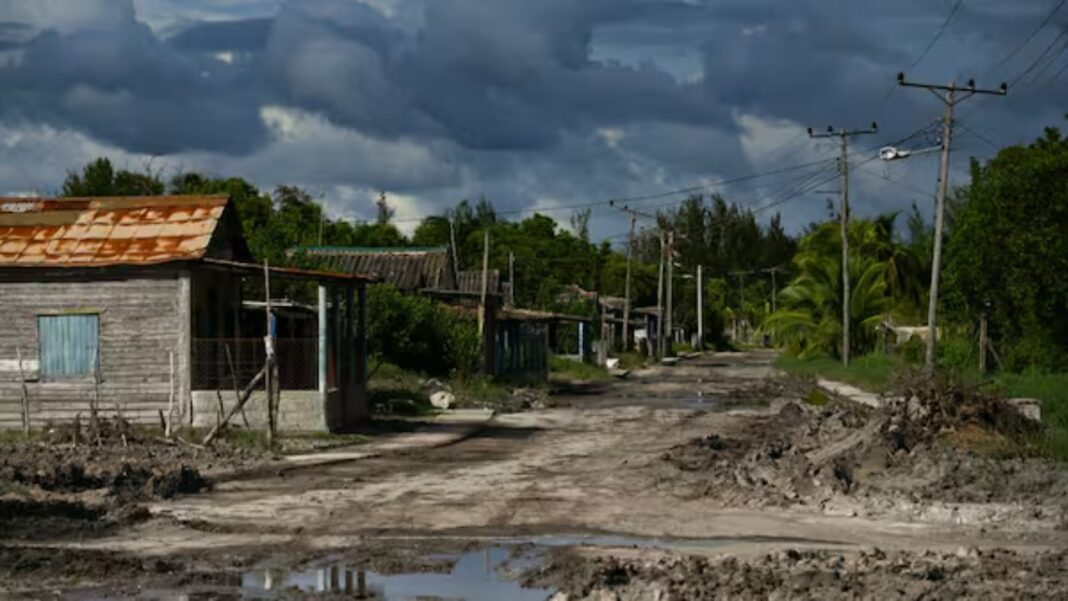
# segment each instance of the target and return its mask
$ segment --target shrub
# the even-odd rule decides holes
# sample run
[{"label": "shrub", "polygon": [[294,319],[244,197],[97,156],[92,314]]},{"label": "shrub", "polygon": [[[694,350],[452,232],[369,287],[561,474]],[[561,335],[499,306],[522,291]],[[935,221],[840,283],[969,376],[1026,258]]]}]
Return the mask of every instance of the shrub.
[{"label": "shrub", "polygon": [[480,342],[474,320],[455,315],[433,301],[424,297],[404,294],[392,286],[373,286],[368,293],[368,345],[371,354],[403,369],[439,376],[455,373],[461,376],[475,375],[480,367]]}]

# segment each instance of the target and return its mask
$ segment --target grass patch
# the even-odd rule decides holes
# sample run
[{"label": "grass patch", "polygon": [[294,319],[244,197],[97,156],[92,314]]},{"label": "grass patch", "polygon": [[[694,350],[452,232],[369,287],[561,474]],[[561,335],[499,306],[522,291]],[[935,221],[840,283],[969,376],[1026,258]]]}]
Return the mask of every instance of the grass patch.
[{"label": "grass patch", "polygon": [[550,372],[552,379],[561,380],[603,381],[612,378],[607,370],[601,367],[563,357],[552,355],[549,359]]},{"label": "grass patch", "polygon": [[821,357],[802,359],[787,355],[781,355],[775,362],[776,367],[793,375],[824,378],[842,382],[876,393],[886,392],[891,386],[897,373],[905,364],[901,358],[883,354],[872,354],[855,358],[847,368],[840,360],[828,357]]},{"label": "grass patch", "polygon": [[1042,401],[1041,418],[1047,430],[1045,439],[1039,442],[1049,455],[1061,461],[1068,461],[1068,374],[1039,374],[1000,374],[991,379],[991,384],[1008,396],[1014,398],[1034,398]]},{"label": "grass patch", "polygon": [[627,351],[629,352],[620,353],[619,358],[620,359],[619,368],[626,370],[634,370],[644,368],[647,364],[647,358],[641,353],[633,351]]},{"label": "grass patch", "polygon": [[817,388],[813,388],[803,399],[806,404],[816,407],[823,407],[827,405],[829,401],[829,397],[824,392]]}]

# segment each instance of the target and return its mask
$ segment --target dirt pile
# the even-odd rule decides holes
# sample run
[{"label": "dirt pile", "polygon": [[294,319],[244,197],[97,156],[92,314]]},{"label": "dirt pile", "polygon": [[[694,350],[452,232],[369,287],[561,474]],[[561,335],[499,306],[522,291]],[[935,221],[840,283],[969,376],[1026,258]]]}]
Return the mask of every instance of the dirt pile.
[{"label": "dirt pile", "polygon": [[141,501],[172,498],[177,495],[197,493],[211,487],[204,471],[226,467],[251,465],[263,459],[257,453],[224,447],[201,449],[173,444],[140,434],[134,428],[108,427],[102,421],[98,436],[87,437],[89,430],[68,427],[52,430],[39,440],[0,443],[0,538],[32,538],[99,534],[115,526],[146,518],[147,513],[138,506]]},{"label": "dirt pile", "polygon": [[979,431],[1015,447],[1017,454],[1035,453],[1035,449],[1028,447],[1028,439],[1041,433],[1041,424],[1027,418],[1001,397],[936,376],[919,373],[906,375],[899,383],[900,393],[886,399],[885,410],[887,417],[882,433],[894,450],[910,451],[918,447],[930,444],[938,438],[956,432]]},{"label": "dirt pile", "polygon": [[665,453],[662,458],[676,468],[692,475],[701,484],[696,494],[716,497],[729,504],[751,506],[806,504],[838,493],[848,493],[854,486],[853,472],[856,454],[873,433],[871,411],[864,407],[838,402],[820,410],[791,401],[770,417],[752,418],[740,432],[729,435],[714,434],[682,444]]},{"label": "dirt pile", "polygon": [[[996,503],[1020,505],[1017,512],[1031,519],[1062,525],[1068,523],[1068,471],[1057,463],[1038,457],[1031,442],[1042,429],[1002,399],[923,376],[910,380],[899,400],[888,399],[884,408],[877,410],[834,398],[821,407],[791,401],[771,415],[750,417],[740,428],[689,441],[668,451],[662,458],[684,477],[663,479],[668,485],[682,487],[684,494],[717,498],[729,506],[805,506],[870,515],[892,512],[923,513],[923,503]],[[990,522],[1008,516],[1008,511],[986,515]]]},{"label": "dirt pile", "polygon": [[1068,594],[1068,553],[1061,551],[1027,556],[1004,550],[987,551],[961,549],[954,553],[936,552],[885,552],[877,549],[850,553],[790,550],[753,558],[725,557],[718,558],[658,556],[642,559],[560,556],[527,576],[528,585],[554,585],[561,591],[553,601],[636,601],[640,599],[681,600],[746,599],[915,598],[933,599],[984,598],[1062,598]]}]

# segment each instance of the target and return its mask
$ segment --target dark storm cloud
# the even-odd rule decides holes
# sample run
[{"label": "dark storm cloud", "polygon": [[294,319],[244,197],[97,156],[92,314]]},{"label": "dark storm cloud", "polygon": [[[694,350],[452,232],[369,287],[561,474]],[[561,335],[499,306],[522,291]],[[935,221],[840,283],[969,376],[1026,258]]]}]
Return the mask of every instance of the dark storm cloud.
[{"label": "dark storm cloud", "polygon": [[[131,152],[151,154],[209,152],[257,173],[256,158],[284,170],[287,152],[301,152],[300,165],[314,163],[315,144],[306,139],[280,148],[262,118],[264,106],[288,107],[359,134],[334,138],[328,149],[340,154],[352,143],[354,169],[337,156],[306,172],[333,184],[353,174],[353,185],[417,191],[442,202],[482,190],[513,208],[546,199],[586,200],[645,193],[753,171],[739,118],[753,115],[785,127],[862,126],[877,119],[888,137],[907,134],[936,117],[941,107],[920,92],[898,90],[888,96],[895,72],[909,67],[944,21],[948,6],[923,0],[875,3],[849,0],[387,0],[291,0],[272,13],[257,11],[255,1],[240,2],[230,21],[192,21],[210,7],[212,20],[225,13],[225,3],[153,1],[154,15],[190,7],[173,20],[191,25],[153,30],[139,20],[130,0],[40,0],[32,10],[0,11],[0,117],[73,129]],[[1022,71],[1037,53],[1033,46],[997,69],[990,69],[1042,19],[1049,5],[998,0],[967,0],[936,47],[913,72],[920,79],[975,76],[992,84]],[[1000,143],[1025,140],[1057,116],[1059,84],[1040,94],[1036,83],[1025,81],[986,115],[1002,129]],[[811,160],[814,148],[804,139],[777,156],[787,163]],[[398,164],[424,146],[418,176],[406,184]],[[884,198],[866,201],[861,193],[857,206],[891,206]],[[391,153],[372,151],[390,144],[402,145]]]},{"label": "dark storm cloud", "polygon": [[192,58],[175,53],[158,39],[148,27],[130,18],[106,28],[87,28],[65,33],[50,29],[43,30],[20,47],[20,58],[0,68],[0,110],[6,120],[26,119],[82,129],[95,137],[135,152],[162,154],[206,147],[225,152],[243,152],[257,147],[265,138],[256,103],[231,76],[218,76],[204,69]]}]

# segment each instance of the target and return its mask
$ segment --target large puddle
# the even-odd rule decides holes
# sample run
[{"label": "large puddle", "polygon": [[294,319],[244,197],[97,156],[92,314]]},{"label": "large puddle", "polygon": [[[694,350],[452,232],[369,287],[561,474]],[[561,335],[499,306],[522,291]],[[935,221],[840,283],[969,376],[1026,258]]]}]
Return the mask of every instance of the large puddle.
[{"label": "large puddle", "polygon": [[[299,571],[290,571],[271,569],[252,572],[243,576],[241,586],[245,599],[274,599],[282,593],[298,590],[305,593],[345,594],[357,599],[404,601],[426,598],[473,601],[487,601],[509,599],[519,601],[543,601],[553,593],[544,589],[527,589],[510,579],[520,570],[531,566],[535,558],[527,555],[516,557],[511,549],[503,547],[492,547],[477,552],[460,555],[449,573],[425,573],[386,575],[339,565],[327,565]],[[453,559],[444,554],[441,559]]]},{"label": "large puddle", "polygon": [[198,601],[211,599],[260,600],[289,599],[295,594],[308,597],[367,599],[386,601],[406,601],[430,599],[457,601],[542,601],[554,594],[552,590],[524,588],[516,581],[524,571],[537,566],[546,550],[553,547],[654,548],[678,551],[712,549],[742,542],[801,542],[793,539],[750,539],[728,538],[689,539],[649,538],[608,535],[549,535],[483,539],[485,547],[477,551],[457,554],[435,554],[424,557],[453,566],[448,570],[392,574],[383,574],[330,558],[307,563],[298,568],[264,568],[210,578],[210,583],[173,589],[82,589],[50,594],[49,598],[73,601],[118,600]]}]

